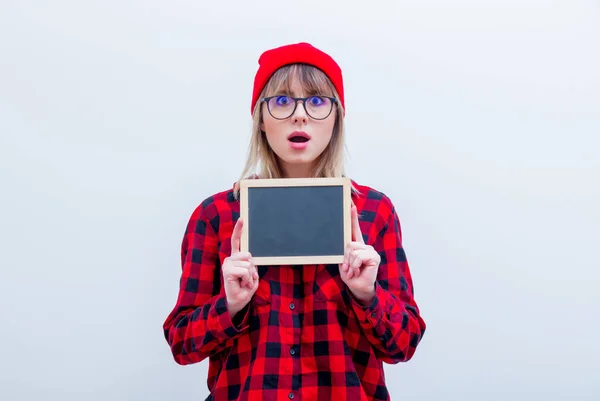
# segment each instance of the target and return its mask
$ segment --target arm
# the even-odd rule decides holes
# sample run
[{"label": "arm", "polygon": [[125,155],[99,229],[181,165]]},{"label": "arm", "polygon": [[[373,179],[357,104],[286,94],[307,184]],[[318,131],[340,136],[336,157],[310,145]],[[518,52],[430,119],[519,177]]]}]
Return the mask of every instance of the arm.
[{"label": "arm", "polygon": [[227,302],[219,266],[218,238],[211,225],[205,209],[201,205],[194,212],[188,223],[181,247],[182,272],[179,292],[176,304],[163,325],[164,334],[176,362],[183,365],[199,362],[230,347],[234,339],[243,333],[248,329],[248,308],[244,308],[233,319],[228,311]]},{"label": "arm", "polygon": [[387,363],[393,364],[410,360],[425,332],[426,325],[420,314],[419,309],[414,299],[413,284],[405,253],[403,248],[400,223],[397,215],[390,201],[391,212],[386,224],[380,232],[373,246],[380,255],[381,259],[375,284],[375,297],[368,305],[364,305],[349,293],[352,300],[352,308],[360,323],[363,332],[380,358]]}]

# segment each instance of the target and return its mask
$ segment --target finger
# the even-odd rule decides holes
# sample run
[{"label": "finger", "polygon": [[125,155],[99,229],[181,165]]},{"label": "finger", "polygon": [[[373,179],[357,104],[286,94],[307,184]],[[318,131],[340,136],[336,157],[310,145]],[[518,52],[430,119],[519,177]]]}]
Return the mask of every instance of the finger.
[{"label": "finger", "polygon": [[259,275],[258,277],[258,272],[256,267],[251,261],[249,262],[245,262],[244,265],[248,270],[250,277],[252,285],[251,290],[254,286],[254,284],[258,281]]},{"label": "finger", "polygon": [[240,252],[241,238],[242,230],[243,226],[243,222],[242,218],[238,218],[238,219],[234,227],[231,238],[231,254],[235,253]]},{"label": "finger", "polygon": [[344,273],[346,272],[348,268],[348,264],[345,262],[339,264],[340,272]]},{"label": "finger", "polygon": [[249,273],[250,281],[251,285],[247,288],[252,289],[253,289],[258,281],[259,277],[258,272],[256,266],[254,266],[252,262],[245,262],[249,264],[246,265]]},{"label": "finger", "polygon": [[[247,270],[247,278],[248,276],[247,287],[250,289],[252,289],[258,277],[257,271],[255,267],[251,262],[240,260],[233,262],[234,267],[245,269]],[[242,276],[243,281],[246,282],[245,278]]]},{"label": "finger", "polygon": [[360,274],[361,270],[360,266],[362,265],[362,261],[358,266],[354,266],[353,269],[353,277],[358,277]]},{"label": "finger", "polygon": [[347,244],[345,250],[343,260],[341,264],[341,269],[343,272],[347,272],[349,259],[349,255],[352,249],[349,242],[349,244]]},{"label": "finger", "polygon": [[248,269],[244,267],[234,266],[233,265],[229,272],[229,279],[232,281],[237,281],[241,280],[242,282],[239,286],[244,286],[251,282],[251,275]]},{"label": "finger", "polygon": [[253,289],[256,283],[256,281],[251,273],[249,273],[248,278],[247,285],[246,283],[246,288],[251,289],[249,290]]},{"label": "finger", "polygon": [[256,266],[255,266],[250,262],[248,269],[249,271],[252,283],[252,285],[251,289],[254,288],[255,284],[258,282],[259,278],[258,272]]},{"label": "finger", "polygon": [[233,261],[244,261],[251,262],[251,260],[252,256],[250,252],[240,252],[238,251],[230,256],[229,259]]},{"label": "finger", "polygon": [[353,257],[352,263],[351,263],[349,268],[354,271],[353,272],[353,277],[355,277],[359,275],[361,266],[363,265],[363,255],[361,251],[353,251],[354,259]]},{"label": "finger", "polygon": [[367,246],[363,243],[352,241],[347,244],[345,249],[343,263],[342,261],[341,267],[344,272],[348,270],[349,260],[349,255],[355,250],[359,249],[363,249]]},{"label": "finger", "polygon": [[369,264],[370,262],[374,262],[379,263],[380,261],[380,256],[372,247],[369,247],[355,251],[360,257],[362,261],[363,265]]},{"label": "finger", "polygon": [[232,278],[233,280],[242,278],[244,276],[248,276],[248,278],[251,274],[248,268],[247,267],[237,266],[231,266],[229,270],[228,271],[228,278]]},{"label": "finger", "polygon": [[236,260],[232,262],[232,266],[244,268],[250,270],[251,273],[252,271],[253,266],[250,262],[243,260]]},{"label": "finger", "polygon": [[348,270],[348,265],[350,254],[351,251],[352,253],[352,243],[350,242],[346,244],[346,248],[344,250],[344,258],[340,266],[343,272],[347,272]]},{"label": "finger", "polygon": [[367,249],[367,245],[363,242],[352,241],[347,244],[347,248],[348,247],[350,251],[360,250]]},{"label": "finger", "polygon": [[358,214],[356,206],[352,206],[351,212],[352,226],[352,240],[362,244],[364,244],[364,239],[363,239],[358,218]]},{"label": "finger", "polygon": [[352,251],[349,256],[349,259],[346,273],[348,278],[351,278],[355,276],[355,271],[353,267],[354,262],[355,264],[356,255],[354,251]]}]

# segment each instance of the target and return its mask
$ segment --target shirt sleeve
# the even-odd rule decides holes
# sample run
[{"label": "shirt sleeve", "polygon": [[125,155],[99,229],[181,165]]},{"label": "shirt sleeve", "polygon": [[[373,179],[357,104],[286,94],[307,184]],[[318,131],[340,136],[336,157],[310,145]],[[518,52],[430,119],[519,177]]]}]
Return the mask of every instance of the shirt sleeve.
[{"label": "shirt sleeve", "polygon": [[370,305],[363,306],[350,294],[352,308],[360,323],[362,330],[378,355],[384,362],[393,364],[410,360],[414,353],[426,330],[426,326],[414,298],[414,291],[411,274],[402,243],[402,237],[399,219],[394,209],[391,205],[391,212],[388,220],[375,241],[373,246],[380,256],[381,260],[375,285],[375,296]]},{"label": "shirt sleeve", "polygon": [[218,237],[206,215],[205,209],[201,205],[195,210],[188,223],[182,243],[181,250],[182,271],[176,304],[163,325],[164,334],[176,362],[182,365],[197,363],[232,346],[233,340],[248,329],[248,306],[239,312],[233,320],[228,310],[218,257]]}]

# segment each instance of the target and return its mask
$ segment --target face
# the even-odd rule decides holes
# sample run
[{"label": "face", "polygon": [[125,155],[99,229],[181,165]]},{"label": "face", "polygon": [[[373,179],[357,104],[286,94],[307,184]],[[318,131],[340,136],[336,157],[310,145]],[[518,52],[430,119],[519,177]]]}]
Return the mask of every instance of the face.
[{"label": "face", "polygon": [[[287,177],[308,177],[315,165],[318,158],[330,142],[333,132],[337,110],[335,104],[329,116],[323,120],[315,120],[308,115],[304,106],[304,102],[300,101],[292,115],[284,120],[275,119],[268,111],[267,104],[263,102],[262,109],[263,121],[260,129],[265,132],[268,143],[277,156],[284,172]],[[297,97],[304,97],[308,96],[297,79],[293,79],[290,86],[291,91],[290,96]],[[329,107],[325,105],[320,105],[317,100],[309,106],[309,111],[318,107]],[[282,103],[280,107],[285,107]]]}]

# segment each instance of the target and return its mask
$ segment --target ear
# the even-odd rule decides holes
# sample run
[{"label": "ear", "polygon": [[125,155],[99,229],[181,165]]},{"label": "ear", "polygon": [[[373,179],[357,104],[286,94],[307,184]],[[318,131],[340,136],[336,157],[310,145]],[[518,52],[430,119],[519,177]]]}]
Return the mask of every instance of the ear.
[{"label": "ear", "polygon": [[263,133],[264,135],[265,131],[264,122],[261,122],[260,125],[260,129]]}]

